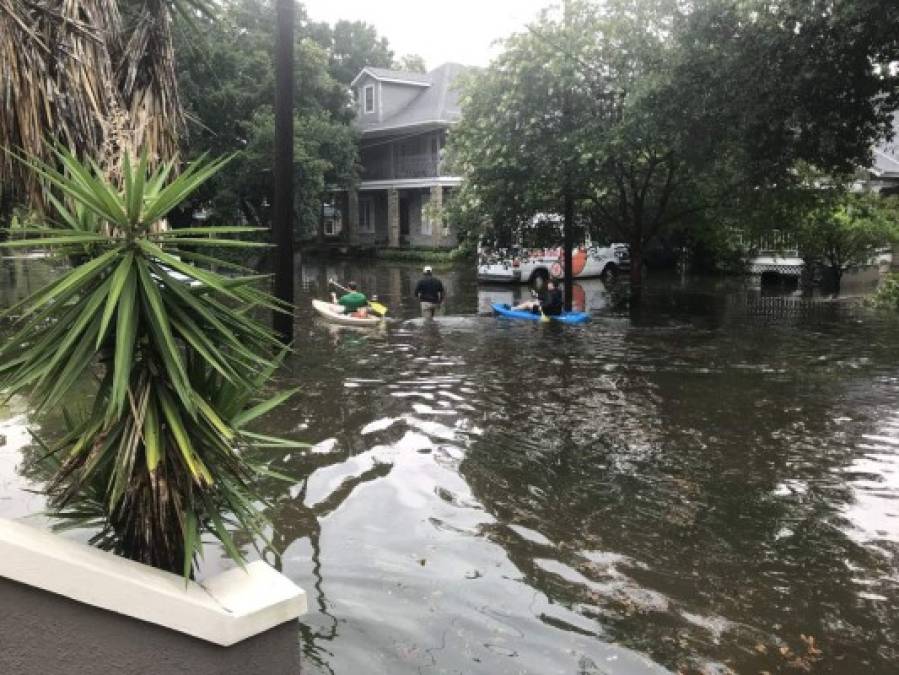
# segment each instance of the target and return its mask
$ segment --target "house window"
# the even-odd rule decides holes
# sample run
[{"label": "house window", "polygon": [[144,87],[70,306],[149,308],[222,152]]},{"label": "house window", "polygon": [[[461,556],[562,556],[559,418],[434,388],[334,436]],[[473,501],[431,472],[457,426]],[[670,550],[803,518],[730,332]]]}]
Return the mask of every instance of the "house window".
[{"label": "house window", "polygon": [[374,107],[374,85],[366,85],[363,90],[364,108],[364,113],[373,113],[375,108]]},{"label": "house window", "polygon": [[340,210],[334,202],[323,204],[323,232],[325,236],[335,236],[341,233],[342,227],[342,215]]},{"label": "house window", "polygon": [[374,233],[374,214],[372,200],[369,198],[359,200],[359,210],[358,233]]}]

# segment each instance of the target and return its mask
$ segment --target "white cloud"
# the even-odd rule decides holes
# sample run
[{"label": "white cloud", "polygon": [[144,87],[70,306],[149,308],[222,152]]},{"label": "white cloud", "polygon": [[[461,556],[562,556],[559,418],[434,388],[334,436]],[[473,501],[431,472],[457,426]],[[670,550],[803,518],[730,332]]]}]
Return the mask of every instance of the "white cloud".
[{"label": "white cloud", "polygon": [[413,53],[421,55],[429,68],[451,61],[471,65],[485,66],[498,51],[490,45],[497,40],[524,29],[525,24],[533,20],[543,7],[558,4],[558,0],[450,0],[445,3],[428,0],[306,0],[303,3],[311,20],[333,23],[340,19],[361,20],[375,26],[379,34],[387,38],[391,47],[398,56]]}]

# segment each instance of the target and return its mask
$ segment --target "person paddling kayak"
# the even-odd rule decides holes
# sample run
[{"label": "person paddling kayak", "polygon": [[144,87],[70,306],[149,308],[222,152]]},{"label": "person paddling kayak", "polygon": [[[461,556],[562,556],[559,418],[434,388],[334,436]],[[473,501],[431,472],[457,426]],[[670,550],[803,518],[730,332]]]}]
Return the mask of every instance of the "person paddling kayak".
[{"label": "person paddling kayak", "polygon": [[554,280],[550,279],[547,283],[546,291],[543,298],[525,302],[518,305],[511,309],[521,311],[529,311],[536,314],[542,313],[547,316],[559,316],[563,313],[564,307],[564,299],[562,291],[558,284]]},{"label": "person paddling kayak", "polygon": [[331,292],[332,302],[343,306],[348,314],[352,314],[363,317],[367,315],[368,299],[365,295],[357,290],[357,286],[355,282],[351,281],[346,285],[350,291],[337,298],[336,293]]}]

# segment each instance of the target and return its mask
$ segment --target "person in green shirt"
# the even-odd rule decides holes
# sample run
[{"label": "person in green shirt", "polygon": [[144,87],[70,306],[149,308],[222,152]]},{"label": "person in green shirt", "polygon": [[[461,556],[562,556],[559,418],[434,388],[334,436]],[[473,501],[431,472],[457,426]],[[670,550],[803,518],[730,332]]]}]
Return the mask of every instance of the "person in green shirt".
[{"label": "person in green shirt", "polygon": [[343,295],[338,299],[335,293],[332,293],[332,301],[336,304],[342,305],[345,309],[346,313],[350,314],[355,312],[367,314],[368,298],[362,293],[357,290],[357,286],[355,282],[351,281],[347,284],[349,292]]}]

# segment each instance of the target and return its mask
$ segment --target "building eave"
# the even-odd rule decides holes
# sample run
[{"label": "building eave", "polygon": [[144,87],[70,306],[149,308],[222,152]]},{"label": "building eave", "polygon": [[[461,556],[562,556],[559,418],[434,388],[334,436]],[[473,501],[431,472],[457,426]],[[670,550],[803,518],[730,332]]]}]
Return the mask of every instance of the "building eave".
[{"label": "building eave", "polygon": [[359,191],[384,190],[387,189],[403,189],[426,188],[434,186],[451,187],[456,187],[462,184],[463,178],[458,176],[440,176],[438,177],[430,177],[406,179],[391,179],[362,181],[355,187]]},{"label": "building eave", "polygon": [[396,132],[401,132],[405,130],[412,130],[425,127],[444,128],[456,124],[459,120],[434,119],[432,120],[426,120],[409,124],[401,124],[389,126],[379,126],[375,128],[363,129],[358,128],[361,137],[374,137],[380,135],[390,135]]},{"label": "building eave", "polygon": [[364,68],[353,80],[350,85],[351,87],[355,87],[359,80],[367,75],[381,82],[386,82],[427,88],[431,86],[431,82],[426,82],[380,76],[366,68]]}]

